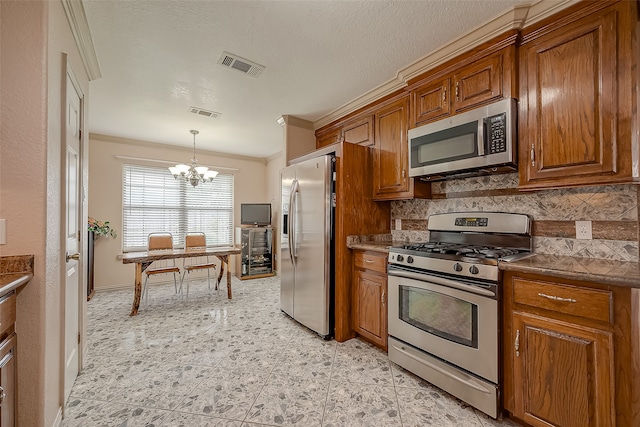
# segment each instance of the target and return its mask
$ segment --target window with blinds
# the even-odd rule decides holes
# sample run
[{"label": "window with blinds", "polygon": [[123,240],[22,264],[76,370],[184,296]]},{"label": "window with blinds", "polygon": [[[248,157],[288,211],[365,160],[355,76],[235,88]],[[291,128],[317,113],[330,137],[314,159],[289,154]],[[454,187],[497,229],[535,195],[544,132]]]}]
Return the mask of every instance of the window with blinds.
[{"label": "window with blinds", "polygon": [[123,177],[123,251],[127,252],[146,249],[148,234],[155,232],[169,232],[173,234],[174,248],[184,247],[184,237],[187,232],[197,231],[206,233],[207,246],[227,246],[232,244],[233,218],[233,175],[219,173],[211,183],[201,183],[196,188],[181,180],[175,180],[167,168],[124,164]]}]

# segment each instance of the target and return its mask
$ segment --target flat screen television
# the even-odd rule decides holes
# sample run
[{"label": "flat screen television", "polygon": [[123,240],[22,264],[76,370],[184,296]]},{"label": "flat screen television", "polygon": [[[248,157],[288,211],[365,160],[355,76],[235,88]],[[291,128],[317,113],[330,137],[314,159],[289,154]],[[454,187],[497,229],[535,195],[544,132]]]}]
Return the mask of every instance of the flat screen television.
[{"label": "flat screen television", "polygon": [[241,206],[241,224],[245,225],[266,226],[271,224],[271,203],[243,203]]}]

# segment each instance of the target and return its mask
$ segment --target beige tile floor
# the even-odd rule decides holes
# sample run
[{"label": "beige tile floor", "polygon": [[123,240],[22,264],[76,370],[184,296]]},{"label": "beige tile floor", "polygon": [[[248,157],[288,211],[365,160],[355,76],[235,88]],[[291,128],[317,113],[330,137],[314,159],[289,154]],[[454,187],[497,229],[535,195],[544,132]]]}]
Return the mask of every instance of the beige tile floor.
[{"label": "beige tile floor", "polygon": [[173,283],[150,288],[148,304],[143,303],[138,317],[129,317],[132,291],[99,292],[88,304],[88,353],[85,366],[75,383],[65,409],[64,427],[123,426],[182,426],[189,427],[212,426],[476,426],[517,425],[509,421],[495,421],[390,362],[385,353],[357,339],[342,343],[324,340],[284,315],[279,308],[279,278],[259,279],[241,282],[233,278],[234,298],[227,301],[225,288],[218,292],[208,290],[205,281],[192,286],[188,301],[174,294]]}]

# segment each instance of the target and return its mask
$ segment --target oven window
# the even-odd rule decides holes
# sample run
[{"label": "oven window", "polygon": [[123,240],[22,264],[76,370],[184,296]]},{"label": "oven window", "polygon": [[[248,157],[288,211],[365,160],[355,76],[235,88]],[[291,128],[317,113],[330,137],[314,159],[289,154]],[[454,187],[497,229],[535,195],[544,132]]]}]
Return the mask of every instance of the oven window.
[{"label": "oven window", "polygon": [[478,307],[470,302],[432,291],[404,285],[400,285],[400,303],[399,311],[400,319],[422,330],[445,339],[474,348],[478,348]]}]

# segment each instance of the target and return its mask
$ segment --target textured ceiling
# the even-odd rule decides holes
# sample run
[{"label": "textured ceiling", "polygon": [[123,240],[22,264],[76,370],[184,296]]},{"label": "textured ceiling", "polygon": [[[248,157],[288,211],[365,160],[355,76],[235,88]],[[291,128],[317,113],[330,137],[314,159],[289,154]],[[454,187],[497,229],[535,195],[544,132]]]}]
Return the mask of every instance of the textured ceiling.
[{"label": "textured ceiling", "polygon": [[[527,4],[531,1],[505,0],[337,1],[166,1],[123,1],[83,0],[103,78],[90,82],[89,132],[187,147],[193,144],[189,129],[201,131],[196,140],[198,149],[266,158],[282,150],[282,130],[276,120],[283,114],[293,115],[313,122],[371,89],[393,79],[399,70],[428,53],[493,18],[516,4]],[[216,64],[224,50],[267,67],[260,77],[254,78]],[[218,119],[205,118],[188,112],[190,105],[222,113]]]}]

